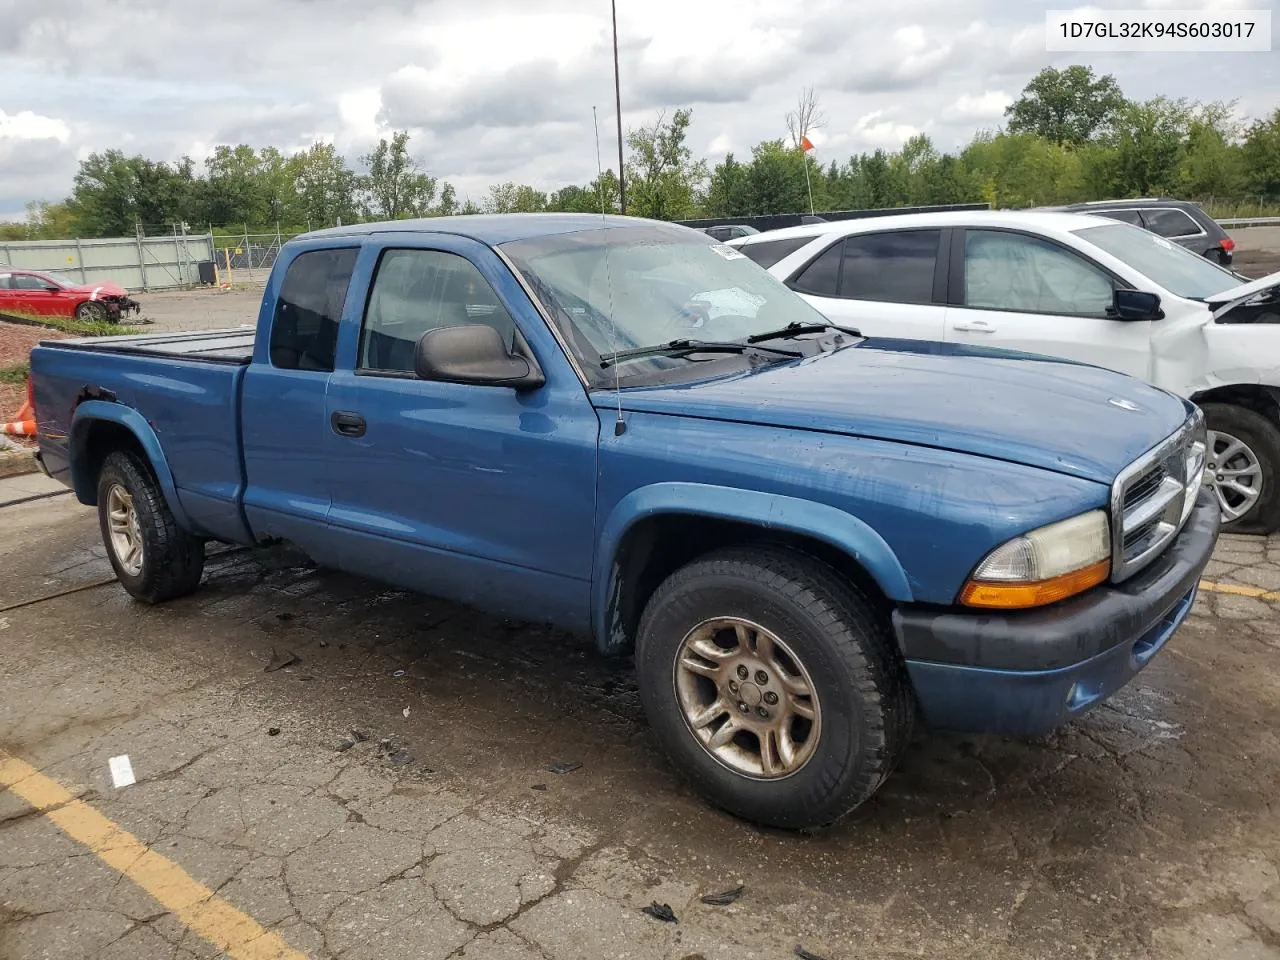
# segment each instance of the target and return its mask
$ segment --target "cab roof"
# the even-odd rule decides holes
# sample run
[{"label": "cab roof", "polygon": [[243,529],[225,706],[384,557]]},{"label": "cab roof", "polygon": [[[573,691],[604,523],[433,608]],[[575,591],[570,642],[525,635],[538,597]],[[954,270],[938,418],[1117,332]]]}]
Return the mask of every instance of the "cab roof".
[{"label": "cab roof", "polygon": [[493,246],[514,241],[602,228],[661,224],[672,228],[676,225],[646,219],[613,215],[565,213],[513,213],[425,218],[355,224],[313,231],[301,235],[294,239],[305,240],[333,237],[356,237],[387,233],[430,233],[462,236]]}]

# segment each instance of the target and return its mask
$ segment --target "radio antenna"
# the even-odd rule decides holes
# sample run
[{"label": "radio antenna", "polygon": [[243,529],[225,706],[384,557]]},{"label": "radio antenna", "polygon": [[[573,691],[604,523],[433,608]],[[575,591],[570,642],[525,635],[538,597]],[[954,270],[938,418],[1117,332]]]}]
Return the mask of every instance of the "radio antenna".
[{"label": "radio antenna", "polygon": [[[603,187],[603,178],[597,110],[593,104],[593,124],[595,131],[598,176],[597,177],[598,196],[600,204],[603,235],[603,254],[609,298],[609,313],[612,347],[615,352],[619,348],[614,310],[613,291],[608,249],[606,203]],[[615,396],[617,404],[617,415],[614,428],[615,436],[620,436],[627,430],[622,411],[619,364],[615,361],[612,365],[615,382]]]}]

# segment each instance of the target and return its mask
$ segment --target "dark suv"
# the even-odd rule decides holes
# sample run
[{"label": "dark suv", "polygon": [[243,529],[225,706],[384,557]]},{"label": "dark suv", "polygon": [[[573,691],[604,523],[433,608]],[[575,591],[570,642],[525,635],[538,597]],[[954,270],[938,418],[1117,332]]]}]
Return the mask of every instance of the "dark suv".
[{"label": "dark suv", "polygon": [[1139,199],[1083,202],[1054,208],[1059,210],[1103,216],[1137,225],[1225,266],[1231,265],[1235,243],[1219,224],[1206,214],[1202,208],[1193,202],[1171,199],[1145,198]]}]

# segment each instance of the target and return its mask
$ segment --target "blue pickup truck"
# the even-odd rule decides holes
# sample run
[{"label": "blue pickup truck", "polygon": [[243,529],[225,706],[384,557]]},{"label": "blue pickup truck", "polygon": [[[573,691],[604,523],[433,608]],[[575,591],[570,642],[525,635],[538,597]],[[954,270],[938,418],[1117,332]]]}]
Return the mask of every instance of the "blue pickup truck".
[{"label": "blue pickup truck", "polygon": [[869,797],[892,771],[918,718],[937,728],[1037,734],[1069,721],[1116,691],[1151,660],[1186,616],[1219,532],[1218,506],[1201,488],[1206,428],[1194,406],[1140,381],[1090,366],[944,344],[868,339],[828,321],[741,253],[684,227],[623,217],[519,215],[368,224],[310,233],[284,246],[265,289],[256,329],[53,341],[32,351],[32,380],[43,467],[96,509],[110,559],[126,591],[153,604],[197,589],[207,541],[296,544],[318,563],[590,637],[603,654],[633,654],[651,731],[674,762],[714,803],[755,822],[798,829],[832,822]]}]

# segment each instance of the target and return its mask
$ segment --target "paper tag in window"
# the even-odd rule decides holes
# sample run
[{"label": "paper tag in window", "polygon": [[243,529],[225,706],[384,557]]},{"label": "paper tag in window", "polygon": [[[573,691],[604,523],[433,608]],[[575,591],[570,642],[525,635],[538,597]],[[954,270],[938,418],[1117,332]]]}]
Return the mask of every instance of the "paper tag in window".
[{"label": "paper tag in window", "polygon": [[722,257],[727,260],[746,259],[745,255],[734,248],[719,243],[710,245],[710,249]]}]

